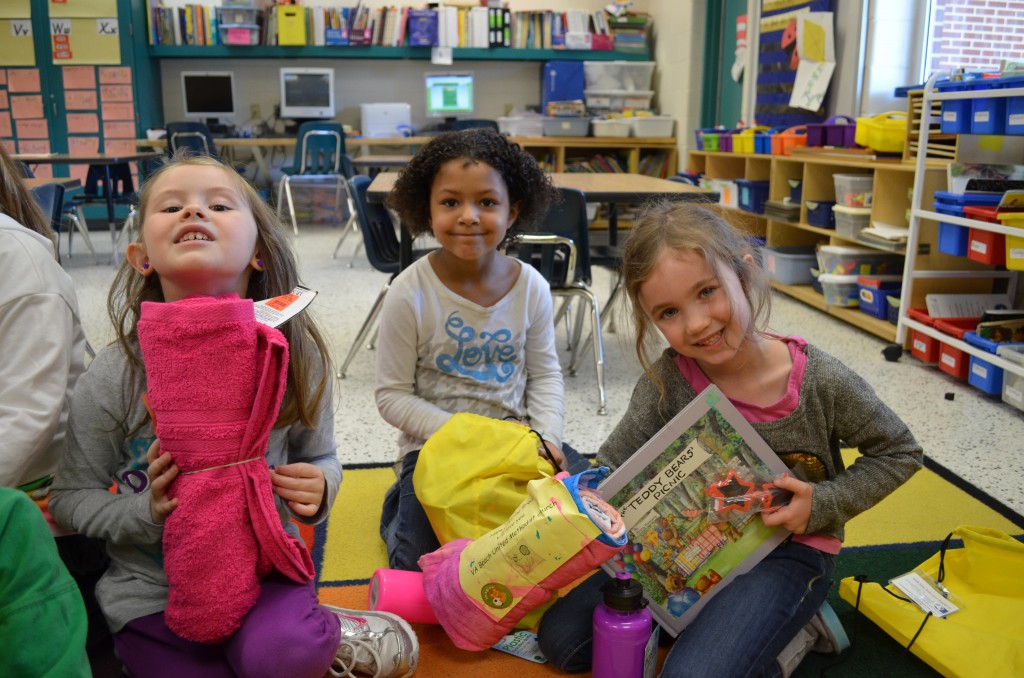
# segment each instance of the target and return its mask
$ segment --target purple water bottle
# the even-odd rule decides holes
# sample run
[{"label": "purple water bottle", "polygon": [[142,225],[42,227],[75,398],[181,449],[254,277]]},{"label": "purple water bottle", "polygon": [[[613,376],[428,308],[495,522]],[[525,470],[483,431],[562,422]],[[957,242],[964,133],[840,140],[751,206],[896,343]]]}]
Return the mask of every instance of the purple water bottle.
[{"label": "purple water bottle", "polygon": [[643,678],[647,675],[653,675],[657,644],[656,636],[652,632],[652,618],[643,595],[642,585],[631,578],[629,572],[621,571],[601,587],[605,600],[594,609],[593,624],[592,678]]}]

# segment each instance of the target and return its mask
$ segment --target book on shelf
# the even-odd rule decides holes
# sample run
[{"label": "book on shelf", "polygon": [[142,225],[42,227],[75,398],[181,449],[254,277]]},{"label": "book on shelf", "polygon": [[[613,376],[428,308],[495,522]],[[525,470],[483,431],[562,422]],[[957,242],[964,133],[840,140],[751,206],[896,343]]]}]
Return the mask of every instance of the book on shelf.
[{"label": "book on shelf", "polygon": [[626,526],[630,547],[623,550],[628,556],[616,557],[601,566],[610,574],[625,568],[642,585],[653,616],[672,636],[677,636],[712,598],[736,578],[753,567],[790,534],[780,527],[766,527],[758,514],[751,511],[723,511],[717,516],[725,521],[713,521],[707,487],[733,474],[744,484],[788,473],[788,468],[718,388],[712,385],[701,393],[603,482],[599,489],[607,501],[618,510]]},{"label": "book on shelf", "polygon": [[431,47],[438,45],[438,11],[433,9],[410,9],[408,15],[408,45],[412,47],[423,46]]}]

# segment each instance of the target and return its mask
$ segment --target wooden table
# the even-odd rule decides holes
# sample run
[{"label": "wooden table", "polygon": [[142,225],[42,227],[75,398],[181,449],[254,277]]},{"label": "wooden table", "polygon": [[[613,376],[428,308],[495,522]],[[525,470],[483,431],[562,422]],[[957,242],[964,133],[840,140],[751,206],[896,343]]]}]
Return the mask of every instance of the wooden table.
[{"label": "wooden table", "polygon": [[58,184],[62,186],[66,189],[77,188],[81,186],[80,180],[69,177],[27,177],[22,179],[22,183],[27,189],[32,189],[42,185],[53,184]]},{"label": "wooden table", "polygon": [[118,229],[116,223],[114,201],[112,191],[111,167],[118,165],[126,165],[130,162],[160,157],[162,153],[151,151],[138,151],[133,153],[121,154],[110,154],[100,153],[85,155],[55,154],[17,154],[12,157],[30,165],[46,164],[55,165],[63,165],[86,164],[91,167],[101,167],[103,171],[100,175],[107,209],[107,216],[111,234],[112,250],[112,262],[117,263],[117,239]]},{"label": "wooden table", "polygon": [[[622,173],[551,173],[552,183],[558,188],[573,188],[582,191],[589,202],[605,202],[609,204],[608,217],[609,245],[617,245],[617,204],[621,202],[636,202],[659,198],[666,198],[689,201],[718,202],[718,193],[686,184],[645,175]],[[382,202],[391,190],[398,175],[393,172],[379,173],[368,187],[367,197],[369,201]],[[411,262],[412,240],[406,229],[401,228],[401,269]]]}]

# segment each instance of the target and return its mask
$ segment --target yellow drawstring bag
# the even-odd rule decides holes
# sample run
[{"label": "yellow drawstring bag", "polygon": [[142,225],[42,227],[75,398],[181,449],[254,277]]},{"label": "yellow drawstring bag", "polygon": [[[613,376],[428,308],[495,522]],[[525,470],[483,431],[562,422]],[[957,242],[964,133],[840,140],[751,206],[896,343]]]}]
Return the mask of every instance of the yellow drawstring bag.
[{"label": "yellow drawstring bag", "polygon": [[460,538],[476,539],[504,523],[527,496],[527,482],[557,472],[551,463],[538,455],[542,441],[538,434],[523,424],[466,413],[457,413],[426,441],[419,454],[413,476],[414,489],[441,544]]},{"label": "yellow drawstring bag", "polygon": [[[838,589],[842,598],[853,605],[901,644],[944,676],[984,675],[988,678],[1024,676],[1024,544],[996,529],[960,525],[947,538],[939,552],[915,568],[939,582],[960,604],[961,609],[943,618],[930,618],[914,603],[903,599],[901,592],[891,585],[884,587],[877,583],[859,581],[853,577],[843,578]],[[964,540],[962,549],[948,549],[948,543],[954,535]]]}]

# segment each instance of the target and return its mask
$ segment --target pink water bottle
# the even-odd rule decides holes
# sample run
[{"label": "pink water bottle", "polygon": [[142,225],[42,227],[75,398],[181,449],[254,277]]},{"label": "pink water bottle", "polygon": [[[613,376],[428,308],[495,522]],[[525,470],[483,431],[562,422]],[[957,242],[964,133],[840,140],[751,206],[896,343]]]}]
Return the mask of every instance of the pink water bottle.
[{"label": "pink water bottle", "polygon": [[647,674],[644,667],[656,661],[656,644],[653,640],[651,614],[646,605],[641,584],[631,578],[629,572],[621,571],[601,588],[605,600],[594,609],[593,624],[592,678],[642,678]]}]

